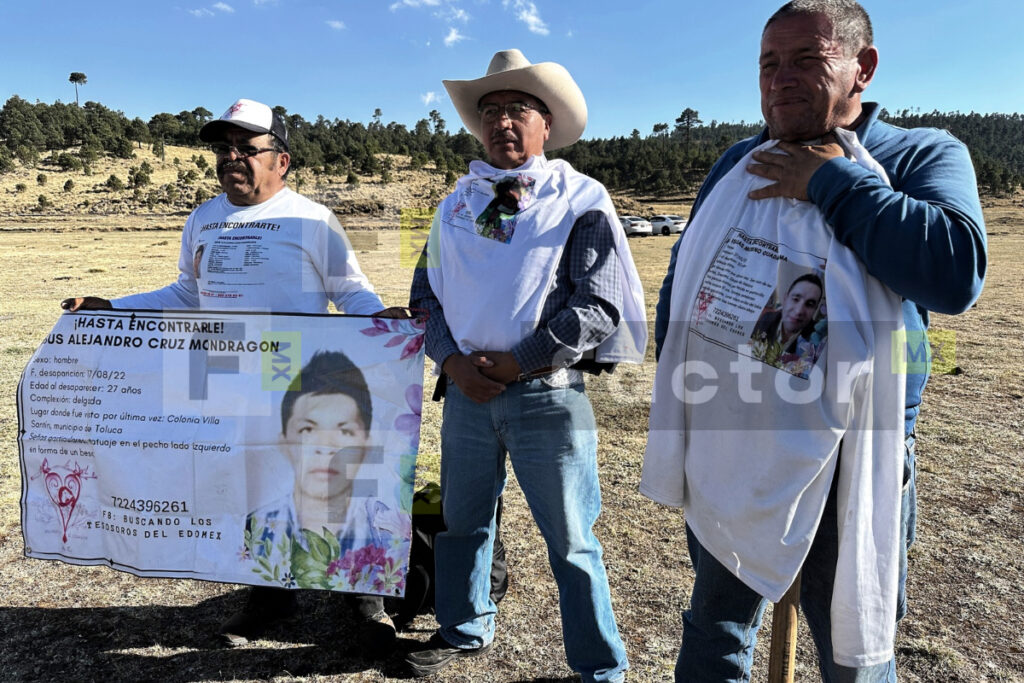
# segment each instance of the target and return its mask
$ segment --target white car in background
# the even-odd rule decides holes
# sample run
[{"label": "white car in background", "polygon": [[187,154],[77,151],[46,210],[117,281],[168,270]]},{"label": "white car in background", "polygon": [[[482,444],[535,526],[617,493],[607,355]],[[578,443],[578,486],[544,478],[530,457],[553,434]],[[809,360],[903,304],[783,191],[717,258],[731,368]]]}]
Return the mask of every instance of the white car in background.
[{"label": "white car in background", "polygon": [[686,218],[678,215],[659,215],[651,217],[650,221],[653,232],[663,235],[677,234],[682,232],[686,224]]},{"label": "white car in background", "polygon": [[652,235],[653,231],[651,223],[642,217],[634,216],[619,216],[620,223],[627,237],[634,236],[643,236]]}]

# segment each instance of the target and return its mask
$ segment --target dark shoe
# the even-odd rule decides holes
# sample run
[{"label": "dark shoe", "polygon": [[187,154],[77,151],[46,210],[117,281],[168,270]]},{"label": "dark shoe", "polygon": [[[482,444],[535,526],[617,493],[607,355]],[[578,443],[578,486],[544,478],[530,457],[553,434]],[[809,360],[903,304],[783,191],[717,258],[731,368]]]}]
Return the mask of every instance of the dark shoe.
[{"label": "dark shoe", "polygon": [[382,610],[358,623],[357,630],[358,639],[363,655],[372,659],[384,659],[394,651],[397,635],[395,626],[390,616]]},{"label": "dark shoe", "polygon": [[251,589],[245,606],[221,625],[218,631],[218,637],[222,644],[233,647],[243,645],[256,638],[274,624],[294,615],[297,610],[296,596],[293,591],[258,586]]},{"label": "dark shoe", "polygon": [[435,632],[427,642],[419,649],[409,652],[406,656],[406,661],[417,678],[435,673],[454,660],[463,657],[475,657],[485,653],[491,649],[492,642],[478,648],[468,649],[455,647],[448,643],[439,632]]}]

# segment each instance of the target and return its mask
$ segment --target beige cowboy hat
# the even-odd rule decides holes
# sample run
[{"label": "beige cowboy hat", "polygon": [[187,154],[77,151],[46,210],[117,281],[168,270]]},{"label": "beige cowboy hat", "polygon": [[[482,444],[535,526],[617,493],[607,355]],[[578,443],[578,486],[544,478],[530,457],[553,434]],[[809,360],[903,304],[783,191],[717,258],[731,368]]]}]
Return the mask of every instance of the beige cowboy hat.
[{"label": "beige cowboy hat", "polygon": [[587,106],[581,90],[565,68],[554,62],[531,64],[517,48],[495,52],[484,77],[473,80],[444,80],[443,83],[465,126],[477,139],[484,143],[480,116],[477,110],[479,100],[488,93],[499,91],[518,91],[526,93],[542,101],[551,113],[552,119],[549,136],[544,146],[544,150],[553,150],[573,144],[581,137],[587,121]]}]

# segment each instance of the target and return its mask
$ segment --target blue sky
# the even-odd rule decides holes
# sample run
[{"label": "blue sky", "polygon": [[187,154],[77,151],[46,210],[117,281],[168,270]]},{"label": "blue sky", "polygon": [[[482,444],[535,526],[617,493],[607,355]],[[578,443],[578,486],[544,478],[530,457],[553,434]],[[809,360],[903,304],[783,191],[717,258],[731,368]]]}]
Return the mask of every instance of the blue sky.
[{"label": "blue sky", "polygon": [[[83,72],[89,77],[79,96],[147,120],[158,112],[176,113],[202,106],[219,115],[238,97],[254,98],[313,120],[318,116],[368,122],[375,108],[382,108],[384,122],[396,121],[410,126],[436,108],[454,132],[461,125],[440,81],[482,76],[494,51],[517,46],[532,62],[557,61],[570,69],[587,98],[591,118],[584,137],[628,136],[635,127],[645,136],[660,122],[672,123],[685,107],[696,109],[703,121],[760,121],[756,66],[761,27],[782,0],[616,0],[172,0],[0,0],[0,102],[16,94],[30,101],[74,101],[74,86],[67,81],[71,71]],[[866,0],[880,52],[880,69],[866,95],[889,109],[918,108],[924,111],[1024,112],[1024,39],[1024,3],[1019,0]]]}]

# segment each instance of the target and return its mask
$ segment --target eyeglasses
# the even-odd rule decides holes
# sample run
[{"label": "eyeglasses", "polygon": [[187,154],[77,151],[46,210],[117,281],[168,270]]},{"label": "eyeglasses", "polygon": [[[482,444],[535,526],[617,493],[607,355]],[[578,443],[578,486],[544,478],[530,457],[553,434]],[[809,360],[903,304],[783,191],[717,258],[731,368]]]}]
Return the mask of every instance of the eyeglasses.
[{"label": "eyeglasses", "polygon": [[265,148],[261,148],[251,145],[231,145],[224,143],[212,143],[209,148],[218,156],[227,156],[233,149],[239,158],[247,158],[266,151],[276,151],[274,147]]},{"label": "eyeglasses", "polygon": [[525,102],[515,101],[501,105],[493,103],[485,104],[477,108],[478,112],[485,123],[492,123],[498,120],[503,116],[507,116],[511,120],[524,121],[528,118],[531,111],[536,111],[542,114],[546,114],[550,113],[546,108],[540,107]]}]

